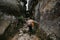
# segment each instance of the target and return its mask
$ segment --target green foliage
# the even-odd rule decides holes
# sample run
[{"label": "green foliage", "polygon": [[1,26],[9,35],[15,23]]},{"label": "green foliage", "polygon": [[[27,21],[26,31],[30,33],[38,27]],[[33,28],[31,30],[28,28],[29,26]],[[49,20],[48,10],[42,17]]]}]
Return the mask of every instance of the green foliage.
[{"label": "green foliage", "polygon": [[24,19],[24,17],[23,16],[19,16],[18,19]]}]

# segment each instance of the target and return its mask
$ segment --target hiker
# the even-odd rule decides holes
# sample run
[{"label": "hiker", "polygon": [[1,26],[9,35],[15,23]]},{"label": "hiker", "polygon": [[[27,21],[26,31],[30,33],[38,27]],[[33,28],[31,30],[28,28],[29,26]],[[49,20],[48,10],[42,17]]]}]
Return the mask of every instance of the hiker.
[{"label": "hiker", "polygon": [[31,19],[27,20],[27,25],[29,28],[30,35],[33,33],[35,25],[34,24],[34,23],[38,23],[37,22]]}]

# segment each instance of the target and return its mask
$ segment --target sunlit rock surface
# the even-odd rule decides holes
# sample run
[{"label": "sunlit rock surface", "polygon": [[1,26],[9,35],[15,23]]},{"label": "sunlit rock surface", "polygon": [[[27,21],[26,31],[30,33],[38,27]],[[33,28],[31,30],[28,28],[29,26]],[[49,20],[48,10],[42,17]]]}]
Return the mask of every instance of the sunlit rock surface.
[{"label": "sunlit rock surface", "polygon": [[[39,40],[39,38],[35,35],[31,35],[30,37],[29,31],[28,33],[29,28],[24,26],[25,27],[23,27],[19,29],[19,33],[17,33],[14,37],[7,39],[10,40]],[[23,32],[26,31],[25,33]],[[28,30],[27,31],[27,29],[28,29]]]}]

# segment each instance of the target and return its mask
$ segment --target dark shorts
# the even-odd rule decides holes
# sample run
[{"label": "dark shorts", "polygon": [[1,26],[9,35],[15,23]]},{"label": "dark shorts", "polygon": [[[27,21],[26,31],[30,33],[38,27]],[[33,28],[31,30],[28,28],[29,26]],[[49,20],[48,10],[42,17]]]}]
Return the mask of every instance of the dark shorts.
[{"label": "dark shorts", "polygon": [[30,33],[32,30],[32,25],[28,25]]}]

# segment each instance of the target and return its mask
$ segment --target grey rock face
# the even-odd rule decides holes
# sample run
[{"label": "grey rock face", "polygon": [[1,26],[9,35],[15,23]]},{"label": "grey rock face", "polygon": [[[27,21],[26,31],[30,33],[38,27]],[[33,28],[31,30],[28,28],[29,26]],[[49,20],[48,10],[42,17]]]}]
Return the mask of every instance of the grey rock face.
[{"label": "grey rock face", "polygon": [[2,35],[6,29],[9,25],[9,24],[13,23],[16,18],[13,16],[7,15],[5,14],[1,16],[0,19],[0,35]]},{"label": "grey rock face", "polygon": [[[41,12],[41,17],[40,17],[40,26],[43,30],[45,30],[46,33],[47,33],[47,35],[52,34],[54,33],[57,37],[60,37],[59,33],[60,34],[60,31],[59,31],[60,30],[60,12],[59,12],[59,9],[60,9],[59,7],[60,7],[59,5],[60,4],[59,1],[54,0],[54,2],[52,1],[47,4],[46,4],[46,6],[44,7],[44,9],[41,9],[43,12]],[[48,5],[49,4],[49,6]],[[49,7],[50,6],[50,8]],[[53,6],[52,6],[53,5]],[[51,8],[52,7],[52,8]]]},{"label": "grey rock face", "polygon": [[[32,10],[35,10],[35,14],[34,17],[35,15],[35,20],[41,19],[40,20],[40,28],[42,28],[47,34],[48,35],[53,34],[53,32],[56,36],[56,37],[60,38],[60,34],[59,36],[60,32],[59,29],[60,31],[60,0],[38,0],[38,2],[34,7],[36,7]],[[34,3],[30,2],[31,5],[30,5],[33,9],[32,4]],[[39,17],[38,19],[39,15],[36,14],[40,13],[40,19]],[[40,4],[39,8],[37,5],[38,5],[38,4],[39,2]],[[39,9],[39,13],[38,11]],[[38,9],[38,10],[37,11],[37,9]]]}]

